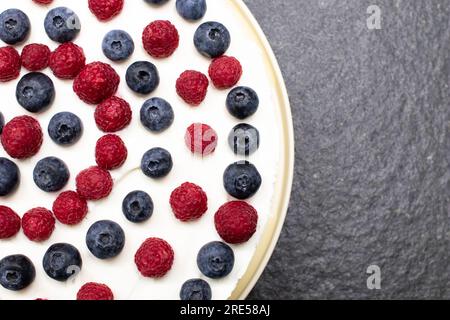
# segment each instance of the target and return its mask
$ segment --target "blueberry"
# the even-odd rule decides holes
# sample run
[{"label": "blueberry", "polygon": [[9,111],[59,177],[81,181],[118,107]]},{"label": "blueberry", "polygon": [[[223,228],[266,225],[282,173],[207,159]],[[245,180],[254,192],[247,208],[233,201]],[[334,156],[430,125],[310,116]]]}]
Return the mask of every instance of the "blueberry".
[{"label": "blueberry", "polygon": [[255,166],[247,161],[235,162],[237,163],[232,164],[225,170],[223,178],[224,182],[224,186],[227,192],[232,196],[238,199],[242,200],[247,199],[253,196],[259,189],[262,183],[262,179],[258,171]]},{"label": "blueberry", "polygon": [[61,160],[55,157],[48,157],[39,161],[36,165],[33,172],[33,178],[36,185],[42,190],[46,192],[51,192],[60,191],[67,184],[70,175],[69,170],[66,164]]},{"label": "blueberry", "polygon": [[151,218],[154,208],[153,202],[150,196],[146,193],[142,191],[133,191],[127,195],[124,199],[122,203],[122,209],[123,213],[128,220],[135,223],[140,223],[146,221]]},{"label": "blueberry", "polygon": [[40,112],[48,108],[54,99],[55,93],[54,85],[51,79],[45,74],[38,72],[33,72],[27,74],[21,78],[16,87],[16,98],[19,104],[28,111],[34,113]]},{"label": "blueberry", "polygon": [[80,138],[83,132],[83,128],[82,123],[79,117],[72,113],[68,112],[61,112],[52,117],[49,124],[48,128],[48,132],[51,139],[56,143],[60,145],[71,145],[77,142]]},{"label": "blueberry", "polygon": [[235,126],[230,133],[228,139],[229,144],[231,148],[235,154],[244,156],[248,156],[258,150],[260,142],[260,138],[259,131],[254,127],[246,123],[242,123]]},{"label": "blueberry", "polygon": [[0,284],[6,289],[14,291],[18,291],[24,289],[30,285],[34,281],[36,273],[34,265],[30,259],[23,255],[12,255],[4,258],[0,261]]},{"label": "blueberry", "polygon": [[166,150],[162,148],[153,148],[145,153],[142,159],[141,164],[141,168],[144,174],[147,176],[155,179],[164,177],[168,175],[172,169],[173,165],[171,154]]},{"label": "blueberry", "polygon": [[146,2],[153,5],[160,5],[164,4],[168,2],[168,0],[143,0]]},{"label": "blueberry", "polygon": [[174,114],[173,110],[171,106],[168,102],[163,99],[159,98],[153,98],[146,101],[143,105],[141,109],[140,115],[141,121],[144,126],[151,131],[156,132],[161,132],[165,130],[171,126],[174,120]]},{"label": "blueberry", "polygon": [[149,62],[145,61],[138,61],[129,66],[126,73],[126,82],[130,89],[137,93],[142,94],[148,94],[154,91],[159,85],[160,80],[158,71],[155,65]]},{"label": "blueberry", "polygon": [[222,242],[211,242],[202,247],[199,252],[197,258],[197,263],[198,267],[203,274],[208,277],[213,279],[217,279],[225,277],[230,274],[234,266],[234,254],[232,248],[226,244]]},{"label": "blueberry", "polygon": [[68,42],[74,40],[81,30],[81,26],[79,18],[74,11],[68,8],[64,7],[58,7],[49,11],[45,19],[44,26],[46,32],[50,39],[57,42],[62,43]]},{"label": "blueberry", "polygon": [[80,254],[78,250],[73,246],[69,244],[63,243],[59,243],[51,246],[47,251],[44,256],[43,261],[43,267],[48,276],[57,281],[63,282],[67,280],[72,276],[77,274],[81,270],[82,266],[82,259]]},{"label": "blueberry", "polygon": [[28,35],[30,31],[30,21],[28,17],[25,13],[20,10],[16,9],[8,9],[0,14],[0,39],[6,43],[12,45],[16,44],[25,40]]},{"label": "blueberry", "polygon": [[4,158],[0,158],[0,196],[5,196],[11,194],[15,190],[19,183],[20,179],[20,172],[18,166],[13,162],[8,159]]},{"label": "blueberry", "polygon": [[209,284],[205,281],[201,279],[192,279],[185,282],[182,287],[180,292],[180,296],[181,300],[186,301],[192,301],[211,300],[212,296],[211,288]]},{"label": "blueberry", "polygon": [[206,0],[177,0],[176,3],[176,8],[179,14],[179,15],[188,20],[199,20],[204,17],[204,16],[206,12],[207,8]]},{"label": "blueberry", "polygon": [[3,114],[0,112],[0,134],[2,133],[3,129],[5,123]]},{"label": "blueberry", "polygon": [[133,54],[135,47],[133,40],[130,35],[126,32],[121,30],[112,30],[106,34],[103,40],[102,45],[102,49],[105,56],[109,59],[113,61],[120,61],[124,60],[128,58]]},{"label": "blueberry", "polygon": [[194,42],[195,46],[200,53],[205,56],[210,58],[214,58],[218,57],[222,55],[226,52],[230,45],[231,40],[229,32],[225,26],[220,23],[216,22],[205,22],[199,26],[194,36]]},{"label": "blueberry", "polygon": [[227,97],[226,104],[228,111],[235,117],[239,119],[243,119],[247,118],[256,113],[258,109],[259,105],[259,99],[257,93],[252,89],[248,87],[236,87],[229,93]]},{"label": "blueberry", "polygon": [[86,236],[86,244],[91,253],[96,257],[100,259],[107,259],[115,257],[119,255],[123,249],[125,244],[125,235],[123,229],[116,223],[112,221],[106,220],[102,220],[104,221],[99,221],[93,224],[89,229]]}]

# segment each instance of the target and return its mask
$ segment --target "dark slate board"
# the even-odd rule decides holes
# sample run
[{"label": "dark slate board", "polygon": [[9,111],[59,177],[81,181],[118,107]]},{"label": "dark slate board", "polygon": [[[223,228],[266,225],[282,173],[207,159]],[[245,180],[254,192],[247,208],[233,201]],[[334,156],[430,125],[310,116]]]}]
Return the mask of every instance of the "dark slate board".
[{"label": "dark slate board", "polygon": [[[253,299],[430,298],[450,298],[449,202],[450,114],[449,66],[450,62],[450,2],[446,0],[427,1],[415,0],[281,0],[277,1],[245,0],[264,29],[280,62],[291,99],[296,138],[296,166],[292,200],[287,220],[280,241],[267,269],[249,298]],[[366,8],[372,4],[378,4],[382,11],[382,30],[368,30]],[[382,273],[381,290],[368,290],[366,268],[373,264],[379,265]]]}]

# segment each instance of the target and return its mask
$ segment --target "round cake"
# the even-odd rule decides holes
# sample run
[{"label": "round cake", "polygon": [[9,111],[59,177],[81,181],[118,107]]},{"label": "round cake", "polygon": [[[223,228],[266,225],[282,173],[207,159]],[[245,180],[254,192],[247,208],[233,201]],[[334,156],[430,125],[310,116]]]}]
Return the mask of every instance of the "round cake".
[{"label": "round cake", "polygon": [[110,0],[68,1],[21,0],[0,2],[0,88],[2,124],[0,161],[0,299],[69,299],[89,300],[132,299],[228,299],[248,268],[266,224],[271,218],[276,182],[280,171],[281,123],[273,77],[269,73],[262,46],[232,0],[196,1]]}]

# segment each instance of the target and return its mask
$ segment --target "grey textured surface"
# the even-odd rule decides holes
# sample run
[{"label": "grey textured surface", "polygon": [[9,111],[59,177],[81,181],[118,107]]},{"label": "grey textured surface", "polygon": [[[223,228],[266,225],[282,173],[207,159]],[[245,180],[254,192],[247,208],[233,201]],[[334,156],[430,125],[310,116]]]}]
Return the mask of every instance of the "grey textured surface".
[{"label": "grey textured surface", "polygon": [[[449,203],[450,169],[449,114],[450,2],[446,0],[425,1],[417,0],[279,0],[273,1],[245,0],[268,37],[279,60],[290,95],[296,135],[296,166],[292,200],[286,224],[279,243],[267,269],[249,299],[434,298],[450,298],[449,247]],[[382,274],[382,290],[370,292],[366,285],[366,268],[373,264],[380,266]],[[382,11],[382,30],[368,30],[366,8],[372,4],[378,4]]]}]

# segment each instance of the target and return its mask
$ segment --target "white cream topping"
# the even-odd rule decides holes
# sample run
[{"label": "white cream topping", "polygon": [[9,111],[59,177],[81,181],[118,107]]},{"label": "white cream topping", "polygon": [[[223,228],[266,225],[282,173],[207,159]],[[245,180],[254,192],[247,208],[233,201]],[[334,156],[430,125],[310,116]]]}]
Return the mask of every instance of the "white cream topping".
[{"label": "white cream topping", "polygon": [[[179,299],[179,291],[185,281],[192,278],[203,278],[211,284],[214,299],[227,299],[247,269],[270,213],[280,149],[280,123],[275,87],[262,49],[254,36],[249,24],[240,14],[229,0],[208,1],[208,11],[202,21],[219,21],[229,29],[233,42],[227,54],[239,59],[245,71],[239,85],[249,86],[256,90],[261,101],[259,111],[246,121],[259,129],[261,137],[261,148],[248,159],[260,170],[263,180],[261,190],[249,201],[259,212],[258,232],[248,243],[232,247],[235,253],[235,267],[229,276],[220,280],[209,280],[201,274],[196,265],[197,253],[204,244],[220,239],[214,227],[214,214],[221,205],[232,199],[225,191],[222,184],[222,175],[228,165],[243,158],[234,155],[227,142],[228,133],[239,122],[226,111],[225,102],[228,91],[217,90],[211,84],[205,101],[198,107],[190,107],[177,96],[174,83],[182,72],[188,69],[197,70],[206,74],[210,61],[199,54],[192,43],[194,32],[201,22],[191,23],[184,20],[176,13],[174,0],[159,8],[150,6],[142,0],[127,0],[123,12],[108,23],[99,22],[89,11],[87,1],[57,0],[50,6],[40,6],[28,0],[0,1],[0,11],[13,7],[23,10],[30,18],[32,25],[31,37],[16,49],[30,43],[45,43],[53,50],[58,46],[46,36],[43,24],[48,9],[58,6],[66,6],[74,10],[80,18],[82,26],[81,33],[74,42],[83,48],[88,62],[101,61],[110,63],[122,78],[117,95],[127,100],[133,109],[133,119],[131,125],[119,133],[128,148],[128,159],[123,167],[112,172],[115,184],[112,194],[105,200],[89,203],[88,217],[79,226],[69,227],[57,222],[55,231],[49,240],[42,243],[31,242],[21,232],[14,238],[0,242],[0,258],[12,254],[24,254],[32,260],[36,268],[36,280],[26,289],[17,293],[0,287],[0,299],[74,299],[79,288],[86,282],[106,283],[112,290],[116,299]],[[32,116],[39,120],[44,132],[44,143],[38,155],[23,161],[14,160],[21,170],[21,184],[13,195],[0,199],[0,204],[9,206],[21,216],[28,210],[35,207],[51,208],[57,194],[43,192],[32,181],[33,166],[41,159],[48,156],[56,156],[67,162],[72,177],[64,190],[75,190],[75,178],[78,172],[95,164],[94,150],[96,142],[103,134],[94,124],[94,107],[81,102],[72,90],[72,81],[58,80],[48,68],[45,73],[51,77],[56,87],[56,100],[46,112]],[[169,242],[175,251],[175,260],[172,270],[163,278],[157,280],[141,277],[134,263],[134,253],[147,237],[160,237]],[[126,234],[126,243],[123,252],[115,259],[104,261],[96,259],[88,250],[85,243],[86,230],[95,222],[104,218],[120,223]],[[209,211],[200,221],[183,224],[174,217],[169,204],[169,196],[173,189],[187,181],[200,185],[207,192]],[[48,277],[42,266],[42,259],[48,247],[57,242],[66,242],[78,247],[83,259],[83,266],[80,273],[65,283],[58,282]],[[147,24],[158,19],[170,20],[180,32],[180,46],[171,58],[159,60],[151,58],[142,47],[141,34]],[[62,111],[71,111],[83,120],[84,134],[77,144],[67,148],[56,145],[48,136],[47,127],[52,115]],[[175,121],[171,128],[160,134],[149,133],[140,123],[139,112],[143,102],[152,97],[162,97],[171,103],[175,113]],[[137,60],[151,61],[158,67],[162,83],[152,95],[136,96],[126,85],[124,78],[128,65]],[[203,159],[192,155],[184,144],[185,129],[194,122],[203,122],[212,126],[219,134],[219,143],[215,153]],[[113,29],[124,29],[134,38],[136,50],[130,59],[122,63],[109,62],[102,52],[101,45],[104,34]],[[151,147],[164,147],[172,153],[174,168],[168,177],[159,181],[149,179],[139,169],[141,156]],[[133,190],[143,190],[150,194],[155,205],[153,217],[146,223],[134,224],[125,219],[120,208],[124,197]],[[1,110],[7,121],[16,116],[28,114],[15,100],[15,88],[18,80],[0,84]],[[1,147],[0,156],[10,158]],[[28,72],[23,68],[21,76]]]}]

